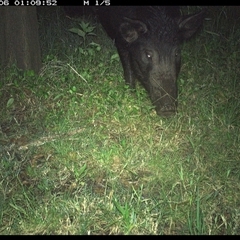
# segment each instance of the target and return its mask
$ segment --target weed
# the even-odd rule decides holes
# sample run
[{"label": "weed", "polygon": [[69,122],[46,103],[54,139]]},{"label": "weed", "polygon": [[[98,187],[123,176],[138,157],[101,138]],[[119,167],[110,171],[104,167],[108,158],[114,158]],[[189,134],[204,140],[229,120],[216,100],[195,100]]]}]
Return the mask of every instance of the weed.
[{"label": "weed", "polygon": [[195,209],[196,207],[195,211],[191,210],[188,214],[188,226],[191,235],[199,235],[206,234],[206,229],[204,221],[204,216],[201,207],[201,202],[199,198],[199,195],[197,195],[196,204]]}]

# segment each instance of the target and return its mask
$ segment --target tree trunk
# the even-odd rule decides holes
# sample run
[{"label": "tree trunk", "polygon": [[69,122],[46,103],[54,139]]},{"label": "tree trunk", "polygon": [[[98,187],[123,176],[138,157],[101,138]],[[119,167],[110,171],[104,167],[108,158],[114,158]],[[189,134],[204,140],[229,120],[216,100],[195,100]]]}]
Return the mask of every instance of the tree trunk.
[{"label": "tree trunk", "polygon": [[38,29],[38,23],[37,18],[36,7],[18,6],[9,6],[7,7],[1,7],[0,10],[0,61],[1,67],[5,67],[15,63],[18,68],[25,70],[34,70],[37,74],[41,67],[41,56],[39,40]]}]

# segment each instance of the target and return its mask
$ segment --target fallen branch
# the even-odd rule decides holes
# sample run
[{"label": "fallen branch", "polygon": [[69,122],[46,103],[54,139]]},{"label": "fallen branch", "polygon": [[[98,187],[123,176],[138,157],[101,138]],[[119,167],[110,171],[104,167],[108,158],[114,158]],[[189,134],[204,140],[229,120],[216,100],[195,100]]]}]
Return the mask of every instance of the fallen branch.
[{"label": "fallen branch", "polygon": [[49,142],[55,141],[60,139],[72,136],[83,131],[85,129],[83,128],[79,129],[76,129],[68,132],[64,134],[58,134],[50,136],[45,137],[45,136],[42,137],[38,139],[21,146],[18,147],[18,150],[28,150],[29,148],[30,147],[35,146],[33,147],[37,147]]}]

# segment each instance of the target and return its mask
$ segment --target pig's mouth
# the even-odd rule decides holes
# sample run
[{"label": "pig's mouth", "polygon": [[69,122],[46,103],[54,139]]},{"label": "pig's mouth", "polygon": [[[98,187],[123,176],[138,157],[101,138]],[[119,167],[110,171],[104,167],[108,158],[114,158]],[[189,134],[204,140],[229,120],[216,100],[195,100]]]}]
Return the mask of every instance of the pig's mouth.
[{"label": "pig's mouth", "polygon": [[166,106],[159,108],[156,106],[156,111],[159,116],[163,117],[167,117],[167,118],[172,116],[176,114],[177,112],[176,108],[174,108],[171,106]]},{"label": "pig's mouth", "polygon": [[174,115],[177,111],[177,99],[166,93],[166,91],[163,95],[162,92],[158,90],[154,89],[154,93],[152,97],[151,95],[152,102],[155,107],[156,111],[159,116],[165,117],[169,117]]}]

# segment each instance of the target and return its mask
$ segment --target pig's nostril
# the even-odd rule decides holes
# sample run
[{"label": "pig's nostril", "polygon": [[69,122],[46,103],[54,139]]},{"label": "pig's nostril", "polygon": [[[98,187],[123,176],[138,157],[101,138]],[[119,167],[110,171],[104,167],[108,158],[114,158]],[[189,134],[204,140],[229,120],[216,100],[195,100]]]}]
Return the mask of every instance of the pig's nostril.
[{"label": "pig's nostril", "polygon": [[166,105],[161,106],[163,105],[159,106],[156,106],[156,111],[159,116],[165,117],[169,117],[173,115],[177,112],[177,108],[175,104],[164,104]]}]

